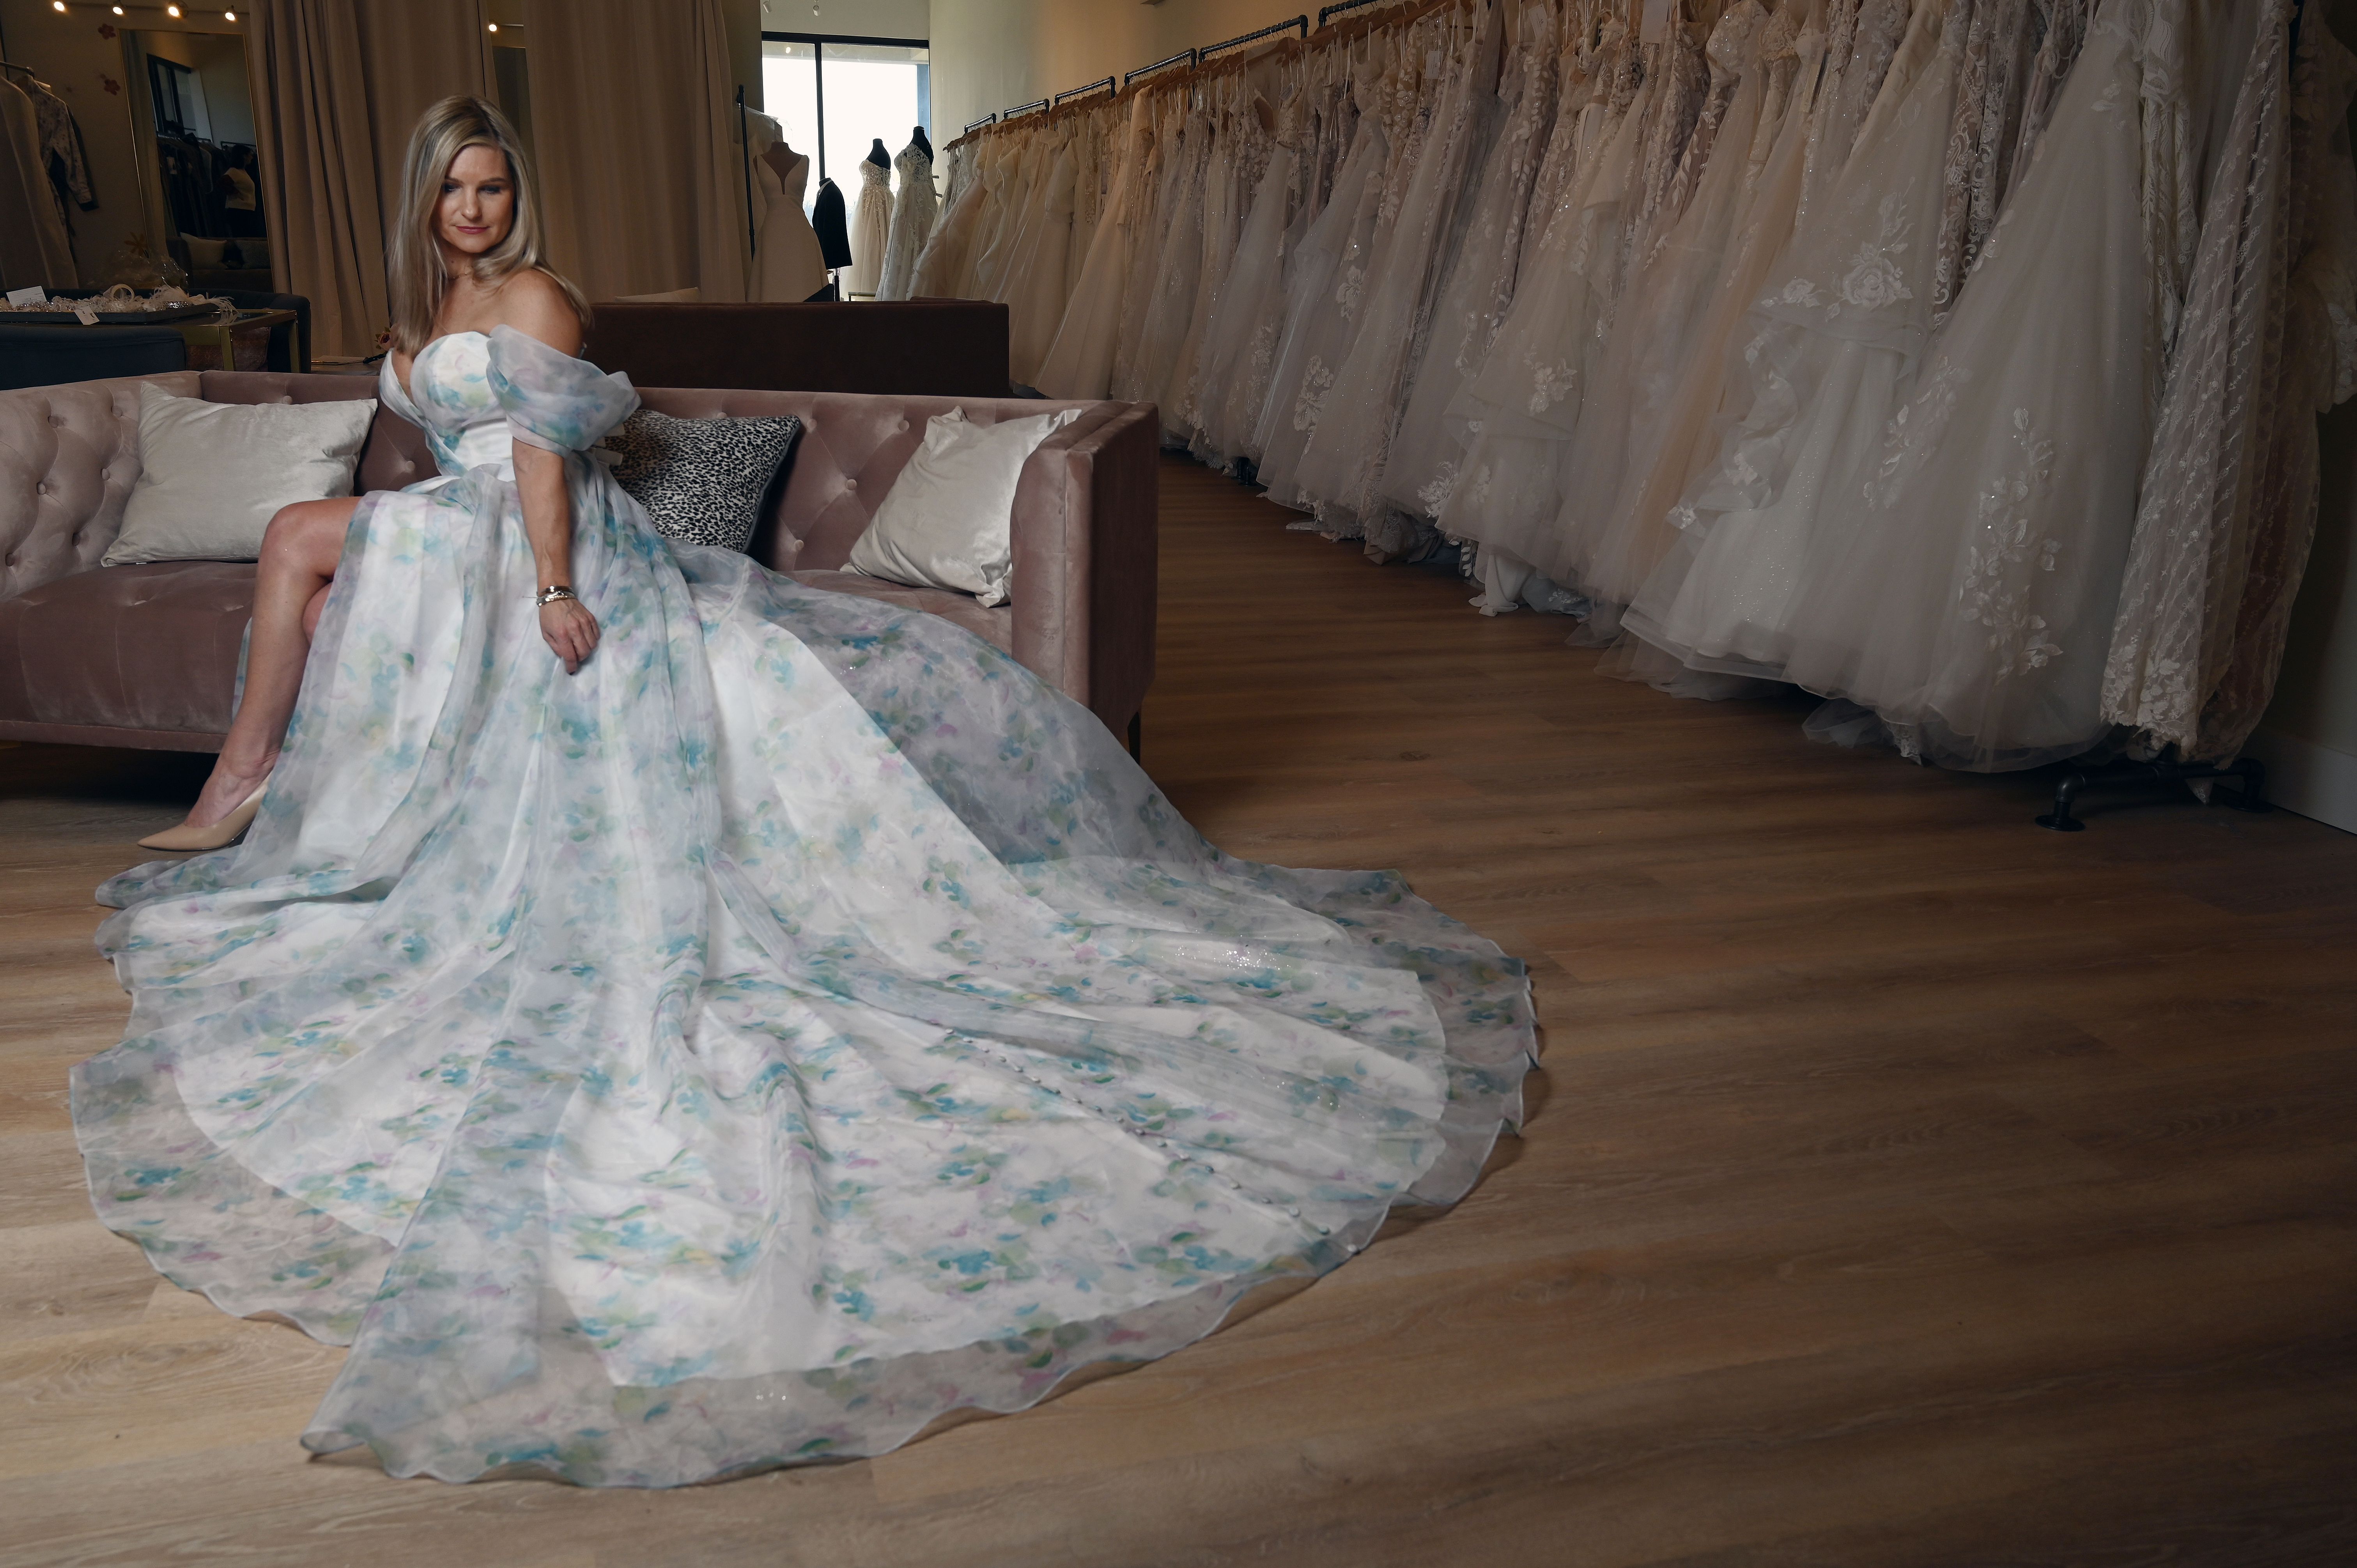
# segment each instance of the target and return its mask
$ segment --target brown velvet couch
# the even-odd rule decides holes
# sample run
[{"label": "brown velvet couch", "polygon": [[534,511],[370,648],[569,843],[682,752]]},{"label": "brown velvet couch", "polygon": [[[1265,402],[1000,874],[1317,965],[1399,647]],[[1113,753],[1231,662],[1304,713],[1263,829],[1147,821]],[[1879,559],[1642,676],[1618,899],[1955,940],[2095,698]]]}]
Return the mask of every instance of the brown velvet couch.
[{"label": "brown velvet couch", "polygon": [[[231,717],[235,671],[253,589],[252,563],[186,562],[102,568],[139,471],[137,407],[142,384],[219,403],[309,402],[372,396],[373,385],[345,376],[188,371],[0,392],[0,739],[188,750],[217,750]],[[926,419],[957,405],[984,423],[1071,405],[970,398],[640,388],[644,406],[681,417],[794,413],[807,423],[787,485],[751,543],[756,559],[802,582],[938,613],[989,640],[1129,736],[1154,670],[1158,419],[1150,404],[1097,403],[1040,447],[1023,470],[1014,514],[1015,592],[1011,605],[987,608],[961,593],[905,587],[840,571],[851,546],[920,440]],[[432,461],[415,427],[380,409],[355,481],[361,490],[397,489],[432,475]]]},{"label": "brown velvet couch", "polygon": [[625,373],[640,386],[735,388],[970,398],[1006,396],[1009,387],[1009,309],[1003,304],[952,299],[881,303],[770,304],[600,302],[594,306],[583,355],[604,370]]}]

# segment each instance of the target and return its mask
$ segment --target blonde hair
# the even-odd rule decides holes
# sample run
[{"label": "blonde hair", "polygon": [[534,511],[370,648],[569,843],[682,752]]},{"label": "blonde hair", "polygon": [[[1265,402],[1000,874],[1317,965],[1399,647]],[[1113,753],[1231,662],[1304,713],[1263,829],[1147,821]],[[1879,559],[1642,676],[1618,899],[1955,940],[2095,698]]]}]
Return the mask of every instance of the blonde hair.
[{"label": "blonde hair", "polygon": [[435,236],[442,185],[454,161],[468,146],[489,145],[502,154],[513,186],[512,217],[508,233],[494,249],[472,260],[476,282],[494,288],[518,272],[539,270],[557,285],[587,327],[591,314],[579,288],[547,266],[544,257],[545,230],[535,174],[514,127],[496,107],[480,98],[460,95],[443,99],[427,109],[413,133],[405,154],[403,189],[388,252],[393,345],[402,352],[414,354],[431,339],[448,281]]}]

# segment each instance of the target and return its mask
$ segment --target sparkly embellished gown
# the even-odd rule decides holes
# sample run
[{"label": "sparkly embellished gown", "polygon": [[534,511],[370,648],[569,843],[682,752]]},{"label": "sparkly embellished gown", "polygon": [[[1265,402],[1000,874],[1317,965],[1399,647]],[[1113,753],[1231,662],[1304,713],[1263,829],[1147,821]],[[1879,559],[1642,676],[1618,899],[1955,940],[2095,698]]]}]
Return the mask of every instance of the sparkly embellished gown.
[{"label": "sparkly embellished gown", "polygon": [[[517,1466],[589,1484],[653,1486],[892,1448],[951,1408],[1020,1409],[1085,1364],[1159,1357],[1211,1331],[1254,1285],[1340,1264],[1400,1202],[1446,1202],[1465,1192],[1517,1103],[1534,1035],[1523,968],[1383,873],[1293,871],[1225,857],[1190,830],[1093,716],[948,621],[795,585],[734,553],[665,542],[585,450],[636,405],[629,383],[506,328],[436,339],[382,395],[429,434],[442,477],[358,507],[263,814],[241,846],[115,877],[100,940],[135,1001],[124,1041],[74,1071],[72,1110],[98,1213],[174,1281],[238,1315],[276,1314],[351,1353],[302,1440],[321,1453],[368,1444],[391,1472],[463,1479]],[[570,678],[541,640],[510,443],[566,455],[576,585],[604,631],[596,657]]]}]

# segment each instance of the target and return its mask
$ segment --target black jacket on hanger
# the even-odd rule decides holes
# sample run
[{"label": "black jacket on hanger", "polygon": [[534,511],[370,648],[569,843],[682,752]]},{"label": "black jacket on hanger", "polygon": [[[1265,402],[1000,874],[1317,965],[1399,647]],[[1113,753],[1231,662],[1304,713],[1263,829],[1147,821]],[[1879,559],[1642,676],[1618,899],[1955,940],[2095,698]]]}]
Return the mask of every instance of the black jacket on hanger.
[{"label": "black jacket on hanger", "polygon": [[840,188],[830,178],[822,180],[813,209],[812,222],[820,243],[823,263],[830,270],[852,265],[852,254],[848,240],[845,202]]}]

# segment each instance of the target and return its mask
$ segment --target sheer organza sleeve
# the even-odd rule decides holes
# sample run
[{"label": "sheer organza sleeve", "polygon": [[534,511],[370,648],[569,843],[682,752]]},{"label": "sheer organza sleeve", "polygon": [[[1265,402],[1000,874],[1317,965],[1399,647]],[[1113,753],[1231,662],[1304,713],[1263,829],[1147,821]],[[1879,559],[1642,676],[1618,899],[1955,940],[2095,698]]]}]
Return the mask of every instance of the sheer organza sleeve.
[{"label": "sheer organza sleeve", "polygon": [[508,419],[514,439],[557,452],[584,452],[639,407],[639,397],[626,375],[603,373],[587,360],[569,356],[513,328],[500,325],[491,331],[488,380]]}]

